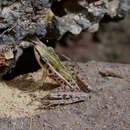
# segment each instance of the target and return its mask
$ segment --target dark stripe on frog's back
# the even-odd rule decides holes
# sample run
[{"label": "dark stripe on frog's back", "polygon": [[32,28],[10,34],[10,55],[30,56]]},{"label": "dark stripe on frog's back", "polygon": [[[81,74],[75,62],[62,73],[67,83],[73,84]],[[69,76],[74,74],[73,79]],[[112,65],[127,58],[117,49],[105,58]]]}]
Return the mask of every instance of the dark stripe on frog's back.
[{"label": "dark stripe on frog's back", "polygon": [[51,50],[47,50],[50,52],[48,53],[49,55],[47,56],[51,58],[48,58],[49,62],[53,67],[54,65],[55,70],[59,73],[67,80],[71,80],[72,79],[72,75],[70,71],[69,72],[65,66],[64,67],[59,58],[56,54],[54,54],[56,53]]}]

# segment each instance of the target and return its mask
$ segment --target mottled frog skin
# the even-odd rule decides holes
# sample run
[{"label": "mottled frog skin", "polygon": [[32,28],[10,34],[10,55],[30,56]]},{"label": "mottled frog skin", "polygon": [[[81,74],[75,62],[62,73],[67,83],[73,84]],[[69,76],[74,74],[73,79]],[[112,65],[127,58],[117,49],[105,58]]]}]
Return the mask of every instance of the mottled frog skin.
[{"label": "mottled frog skin", "polygon": [[[40,82],[40,86],[38,87],[44,87],[44,83],[46,79],[47,76],[51,78],[56,81],[58,85],[63,86],[69,86],[70,88],[70,92],[60,92],[60,91],[56,93],[50,93],[49,98],[54,99],[52,100],[47,100],[44,102],[48,102],[49,105],[64,104],[68,104],[78,102],[85,100],[86,97],[88,97],[88,94],[85,92],[81,91],[81,87],[78,85],[77,81],[80,82],[81,86],[85,86],[83,87],[87,89],[85,90],[89,90],[88,87],[88,85],[83,82],[85,81],[83,81],[78,73],[79,72],[75,72],[73,64],[72,66],[68,64],[67,67],[64,65],[63,65],[53,49],[54,48],[48,47],[37,38],[35,40],[31,40],[31,41],[34,45],[34,52],[37,60],[39,64],[43,70],[43,74],[41,79]],[[67,68],[71,66],[71,69],[69,69]],[[73,91],[77,90],[76,91],[76,92]]]}]

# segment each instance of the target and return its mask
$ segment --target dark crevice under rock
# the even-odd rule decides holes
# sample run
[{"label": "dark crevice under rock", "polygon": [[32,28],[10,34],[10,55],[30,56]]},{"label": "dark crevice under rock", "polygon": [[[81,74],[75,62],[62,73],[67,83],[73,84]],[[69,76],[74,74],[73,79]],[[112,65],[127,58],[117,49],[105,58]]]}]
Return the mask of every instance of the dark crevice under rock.
[{"label": "dark crevice under rock", "polygon": [[3,74],[3,79],[8,80],[12,79],[17,76],[23,74],[30,73],[28,72],[33,72],[39,69],[40,67],[36,60],[33,49],[33,47],[28,47],[30,48],[25,49],[23,54],[21,55],[16,64],[16,66],[9,71],[4,75]]}]

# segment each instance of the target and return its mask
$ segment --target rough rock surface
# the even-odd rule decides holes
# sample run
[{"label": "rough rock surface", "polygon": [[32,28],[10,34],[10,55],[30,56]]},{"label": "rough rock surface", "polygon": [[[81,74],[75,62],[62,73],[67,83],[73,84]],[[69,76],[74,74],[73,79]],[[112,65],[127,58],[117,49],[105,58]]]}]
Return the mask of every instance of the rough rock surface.
[{"label": "rough rock surface", "polygon": [[[100,22],[108,22],[112,20],[119,20],[125,17],[128,11],[127,4],[128,0],[111,0],[113,1],[105,0],[48,0],[9,0],[11,1],[5,0],[0,0],[0,75],[8,74],[11,73],[9,77],[13,78],[15,75],[29,72],[35,71],[38,66],[34,58],[33,52],[32,45],[28,45],[26,41],[30,39],[35,36],[37,36],[44,43],[54,47],[57,40],[62,40],[61,38],[65,36],[67,33],[71,33],[72,36],[80,34],[82,31],[86,30],[90,32],[94,32],[98,30]],[[4,50],[10,50],[11,47],[14,55],[12,59],[6,62],[6,60],[1,54],[5,54]],[[22,66],[26,66],[24,71]],[[8,64],[8,66],[5,65]]]},{"label": "rough rock surface", "polygon": [[113,1],[106,0],[75,0],[21,0],[23,1],[15,0],[1,0],[0,3],[0,44],[14,44],[14,45],[18,44],[25,39],[31,35],[36,35],[40,37],[44,42],[48,43],[53,42],[54,45],[54,41],[60,39],[65,33],[69,32],[75,35],[80,34],[82,30],[86,29],[91,32],[97,31],[99,26],[99,23],[105,16],[110,18],[106,20],[108,21],[111,19],[119,19],[124,18],[124,17],[127,13],[128,9],[127,6],[127,0],[111,0]]},{"label": "rough rock surface", "polygon": [[[68,105],[63,107],[61,106],[54,109],[47,110],[43,113],[34,116],[31,125],[31,129],[34,130],[62,130],[98,130],[129,130],[130,128],[130,73],[130,65],[120,64],[100,63],[92,61],[93,62],[89,62],[86,64],[79,64],[82,69],[81,74],[86,75],[87,75],[85,78],[87,83],[92,86],[92,92],[89,93],[89,97],[85,102],[74,104]],[[29,129],[30,127],[30,118],[26,117],[25,118],[13,119],[10,118],[0,119],[0,130],[18,130],[16,129],[22,130]],[[104,72],[109,72],[114,73],[117,75],[115,77],[110,75],[108,77],[104,77],[99,74],[99,71]]]}]

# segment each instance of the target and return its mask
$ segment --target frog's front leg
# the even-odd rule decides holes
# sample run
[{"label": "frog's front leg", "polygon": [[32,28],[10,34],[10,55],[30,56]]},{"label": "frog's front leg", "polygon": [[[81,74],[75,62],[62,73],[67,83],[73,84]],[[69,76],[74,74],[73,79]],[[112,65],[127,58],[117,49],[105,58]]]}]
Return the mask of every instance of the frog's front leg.
[{"label": "frog's front leg", "polygon": [[48,68],[45,64],[44,67],[42,69],[42,76],[40,80],[36,83],[38,85],[34,85],[32,89],[26,92],[32,92],[37,90],[41,88],[43,88],[45,80],[46,80],[47,76],[47,73],[48,69],[47,71]]},{"label": "frog's front leg", "polygon": [[41,109],[45,109],[59,105],[64,105],[71,104],[79,102],[83,102],[84,101],[88,98],[88,94],[83,92],[60,92],[56,93],[58,92],[52,92],[54,93],[49,93],[51,94],[46,97],[47,98],[42,99],[42,105],[38,108]]},{"label": "frog's front leg", "polygon": [[36,89],[41,88],[42,88],[45,81],[47,77],[47,73],[48,69],[47,71],[48,67],[45,65],[42,69],[43,73],[42,71],[42,76],[40,80],[39,80],[37,84],[39,85],[36,87]]}]

